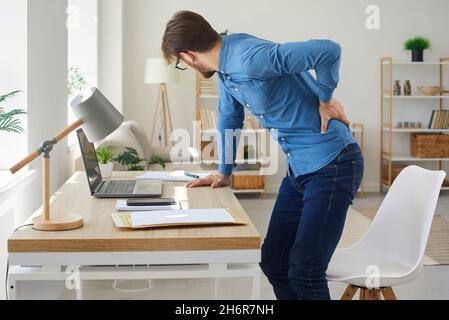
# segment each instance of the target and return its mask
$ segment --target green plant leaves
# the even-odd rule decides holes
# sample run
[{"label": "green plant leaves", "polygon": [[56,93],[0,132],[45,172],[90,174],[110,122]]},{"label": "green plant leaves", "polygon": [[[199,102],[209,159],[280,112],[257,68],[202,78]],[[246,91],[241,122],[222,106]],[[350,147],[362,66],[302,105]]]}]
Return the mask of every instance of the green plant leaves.
[{"label": "green plant leaves", "polygon": [[150,161],[144,158],[140,158],[137,152],[134,148],[127,147],[126,150],[121,153],[115,158],[113,160],[118,162],[122,165],[126,167],[128,171],[143,171],[147,168],[141,163],[154,164],[159,164],[164,170],[166,166],[165,162],[161,158],[157,156],[153,156]]},{"label": "green plant leaves", "polygon": [[3,115],[0,115],[0,131],[4,131],[14,133],[21,133],[25,132],[21,125],[21,121],[18,119],[3,117]]},{"label": "green plant leaves", "polygon": [[21,92],[21,90],[17,90],[15,91],[14,91],[4,95],[0,95],[0,103],[6,100],[6,99],[14,97],[15,95]]},{"label": "green plant leaves", "polygon": [[69,96],[73,96],[79,92],[84,91],[87,85],[87,81],[83,74],[81,73],[80,68],[72,66],[69,68],[68,75],[68,92]]},{"label": "green plant leaves", "polygon": [[158,156],[154,156],[150,159],[152,160],[148,163],[151,165],[152,164],[159,164],[164,170],[166,167],[166,165],[164,160]]},{"label": "green plant leaves", "polygon": [[111,147],[102,147],[97,150],[97,155],[98,161],[102,164],[107,164],[114,156],[113,148]]},{"label": "green plant leaves", "polygon": [[429,39],[423,37],[419,37],[419,36],[407,40],[404,45],[404,49],[407,50],[412,50],[421,49],[423,50],[431,48],[431,43]]},{"label": "green plant leaves", "polygon": [[[15,133],[23,133],[24,130],[19,119],[15,118],[16,116],[25,115],[28,113],[22,109],[14,109],[8,112],[4,112],[4,108],[0,108],[0,131]],[[4,95],[0,95],[0,103],[8,99],[13,97],[22,91],[17,90]]]},{"label": "green plant leaves", "polygon": [[119,155],[113,160],[118,162],[122,165],[126,167],[128,171],[141,171],[145,170],[145,168],[139,164],[143,162],[148,162],[148,160],[139,157],[138,153],[137,152],[134,148],[127,147],[126,150],[119,154]]}]

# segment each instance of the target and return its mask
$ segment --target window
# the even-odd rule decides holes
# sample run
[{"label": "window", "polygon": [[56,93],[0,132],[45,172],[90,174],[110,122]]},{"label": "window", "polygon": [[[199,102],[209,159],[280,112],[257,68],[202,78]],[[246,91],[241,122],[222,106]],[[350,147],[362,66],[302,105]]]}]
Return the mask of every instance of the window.
[{"label": "window", "polygon": [[[97,0],[68,0],[69,4],[67,10],[68,46],[68,77],[69,81],[68,116],[68,123],[70,124],[76,120],[70,108],[70,102],[75,96],[87,88],[97,86],[97,29]],[[76,135],[72,133],[69,137],[69,145],[76,143]]]}]

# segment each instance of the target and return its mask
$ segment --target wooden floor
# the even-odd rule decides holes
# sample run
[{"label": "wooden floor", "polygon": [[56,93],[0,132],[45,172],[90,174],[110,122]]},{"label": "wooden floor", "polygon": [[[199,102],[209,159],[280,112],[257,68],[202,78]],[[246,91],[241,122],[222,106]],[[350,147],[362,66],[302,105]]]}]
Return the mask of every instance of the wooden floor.
[{"label": "wooden floor", "polygon": [[[113,290],[111,281],[96,281],[85,284],[85,298],[90,299],[212,299],[214,295],[214,281],[207,279],[197,280],[156,280],[154,288],[146,292],[138,293],[124,293]],[[421,277],[409,284],[394,288],[398,299],[449,299],[449,266],[426,266]],[[239,199],[254,223],[256,227],[264,238],[271,212],[275,199],[275,195],[268,195],[264,200],[256,195],[240,195]],[[219,282],[219,299],[246,299],[250,297],[251,283],[250,279],[228,279]],[[364,212],[371,210],[379,206],[385,194],[377,193],[367,193],[364,197],[355,200],[354,207],[357,211]],[[441,196],[438,205],[436,212],[449,220],[449,194],[446,190]],[[264,276],[262,280],[261,299],[275,299],[271,286]],[[332,299],[339,299],[347,286],[339,283],[329,283]],[[60,299],[74,299],[75,293],[71,291],[64,291]],[[142,285],[140,282],[135,285]]]}]

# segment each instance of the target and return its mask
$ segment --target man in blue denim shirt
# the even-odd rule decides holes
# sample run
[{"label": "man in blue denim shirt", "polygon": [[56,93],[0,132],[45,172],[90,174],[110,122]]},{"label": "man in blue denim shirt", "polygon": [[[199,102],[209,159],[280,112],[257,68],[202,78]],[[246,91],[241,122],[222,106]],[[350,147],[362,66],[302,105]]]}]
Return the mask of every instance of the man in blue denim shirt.
[{"label": "man in blue denim shirt", "polygon": [[[177,13],[167,25],[162,44],[162,50],[168,63],[177,58],[176,67],[183,70],[182,61],[208,78],[217,73],[220,80],[219,123],[219,174],[189,183],[189,187],[206,186],[219,187],[228,185],[235,159],[236,143],[233,132],[243,128],[245,108],[259,119],[260,125],[274,132],[287,159],[288,172],[281,185],[262,250],[261,268],[267,276],[278,299],[330,299],[326,277],[327,266],[341,236],[347,210],[358,190],[363,173],[363,158],[349,128],[349,122],[344,113],[342,105],[333,98],[333,93],[338,84],[341,50],[339,45],[329,40],[316,40],[279,44],[244,34],[236,34],[222,37],[198,14],[186,11]],[[316,79],[310,74],[310,70],[315,70]]]}]

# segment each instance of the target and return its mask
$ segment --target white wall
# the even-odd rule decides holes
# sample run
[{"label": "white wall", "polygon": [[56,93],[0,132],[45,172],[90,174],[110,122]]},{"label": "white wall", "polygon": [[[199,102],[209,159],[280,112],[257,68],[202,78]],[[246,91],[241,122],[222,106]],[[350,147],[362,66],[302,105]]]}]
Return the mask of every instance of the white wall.
[{"label": "white wall", "polygon": [[123,46],[123,19],[122,0],[98,0],[98,78],[98,87],[108,98],[111,102],[118,110],[122,110],[123,96]]},{"label": "white wall", "polygon": [[[124,112],[127,118],[139,121],[149,129],[156,98],[156,88],[147,86],[143,84],[145,58],[159,56],[161,39],[166,23],[175,11],[183,9],[192,10],[204,15],[218,31],[222,31],[229,28],[231,32],[244,32],[279,42],[305,40],[311,38],[330,38],[340,43],[343,48],[343,59],[341,71],[341,83],[335,95],[345,103],[350,120],[366,124],[366,159],[365,184],[368,190],[378,190],[379,176],[379,125],[380,121],[379,100],[379,57],[386,55],[390,55],[397,59],[409,59],[409,53],[402,50],[403,41],[411,36],[422,35],[430,38],[433,43],[433,50],[426,52],[426,58],[431,60],[443,55],[449,56],[449,43],[445,32],[449,27],[447,16],[449,9],[449,0],[420,1],[416,0],[337,0],[249,0],[243,1],[231,0],[218,2],[209,0],[186,0],[182,1],[170,0],[134,0],[124,2]],[[195,118],[194,109],[194,73],[186,72],[183,76],[183,84],[169,86],[169,92],[175,127],[191,128],[191,121]],[[381,30],[368,30],[365,26],[366,15],[365,10],[367,6],[374,4],[380,6]],[[275,189],[284,172],[280,170],[278,176],[270,179],[268,183],[271,190]]]},{"label": "white wall", "polygon": [[[67,41],[66,14],[67,0],[29,0],[28,5],[28,109],[30,114],[28,124],[28,138],[29,152],[34,151],[44,140],[51,139],[58,132],[67,126]],[[68,152],[67,141],[65,140],[56,146],[51,154],[51,186],[53,192],[63,184],[68,177]],[[38,206],[41,202],[41,182],[39,178],[29,189],[33,190],[28,198],[29,203]],[[33,162],[32,166],[41,174],[41,158]]]}]

